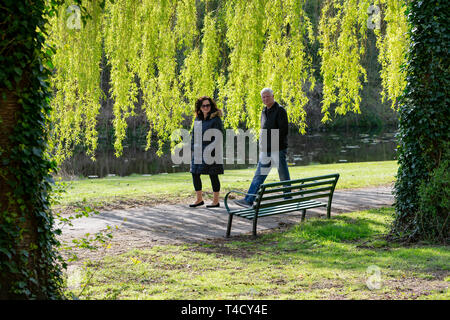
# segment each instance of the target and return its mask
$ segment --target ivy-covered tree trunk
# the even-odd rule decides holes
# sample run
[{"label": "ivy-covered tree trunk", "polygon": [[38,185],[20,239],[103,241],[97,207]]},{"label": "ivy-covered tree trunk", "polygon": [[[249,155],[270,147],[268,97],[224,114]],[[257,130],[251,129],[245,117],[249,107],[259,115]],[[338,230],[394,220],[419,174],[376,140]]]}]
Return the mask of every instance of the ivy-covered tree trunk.
[{"label": "ivy-covered tree trunk", "polygon": [[448,95],[450,78],[448,53],[450,33],[448,21],[449,2],[445,0],[426,0],[424,1],[409,1],[407,14],[410,26],[409,34],[411,43],[409,48],[406,68],[407,74],[407,85],[400,103],[399,142],[399,167],[395,189],[396,202],[395,200],[396,215],[391,234],[404,240],[437,240],[444,241],[449,238],[450,180],[449,172],[450,102]]},{"label": "ivy-covered tree trunk", "polygon": [[60,258],[55,249],[57,242],[53,230],[53,219],[50,209],[49,198],[52,182],[50,172],[55,169],[55,164],[44,157],[47,144],[46,122],[50,109],[49,105],[50,95],[48,82],[49,70],[43,65],[50,52],[44,51],[44,23],[45,1],[24,1],[8,0],[3,2],[0,12],[1,30],[0,46],[2,70],[0,74],[0,242],[0,299],[54,299],[61,298],[61,281]]}]

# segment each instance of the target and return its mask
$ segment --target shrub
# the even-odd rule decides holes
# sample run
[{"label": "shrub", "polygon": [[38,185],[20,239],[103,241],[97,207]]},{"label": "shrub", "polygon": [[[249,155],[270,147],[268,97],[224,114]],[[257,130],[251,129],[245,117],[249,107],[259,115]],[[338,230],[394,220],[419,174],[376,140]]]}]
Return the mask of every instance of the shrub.
[{"label": "shrub", "polygon": [[420,202],[419,210],[416,216],[416,223],[420,233],[430,240],[437,239],[445,242],[449,236],[449,225],[448,220],[450,209],[450,161],[447,157],[432,173],[429,180],[422,183],[419,188]]}]

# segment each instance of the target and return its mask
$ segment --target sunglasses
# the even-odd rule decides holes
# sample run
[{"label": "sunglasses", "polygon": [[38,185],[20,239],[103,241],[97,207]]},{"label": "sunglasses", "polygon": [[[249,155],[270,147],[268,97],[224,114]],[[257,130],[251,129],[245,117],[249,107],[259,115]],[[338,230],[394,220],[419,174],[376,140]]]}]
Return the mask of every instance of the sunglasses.
[{"label": "sunglasses", "polygon": [[201,104],[203,105],[200,107],[205,108],[211,107],[211,104]]}]

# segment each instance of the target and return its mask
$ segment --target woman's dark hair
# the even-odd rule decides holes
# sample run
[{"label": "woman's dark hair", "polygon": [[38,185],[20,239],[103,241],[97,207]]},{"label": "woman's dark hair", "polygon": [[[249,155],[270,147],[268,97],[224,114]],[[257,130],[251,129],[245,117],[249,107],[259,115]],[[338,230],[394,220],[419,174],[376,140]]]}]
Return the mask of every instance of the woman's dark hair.
[{"label": "woman's dark hair", "polygon": [[203,96],[198,98],[195,104],[195,116],[199,118],[201,120],[205,120],[203,114],[202,110],[201,112],[201,107],[203,103],[204,100],[208,100],[211,105],[210,112],[209,110],[208,116],[217,111],[217,106],[214,100],[211,98],[207,96]]}]

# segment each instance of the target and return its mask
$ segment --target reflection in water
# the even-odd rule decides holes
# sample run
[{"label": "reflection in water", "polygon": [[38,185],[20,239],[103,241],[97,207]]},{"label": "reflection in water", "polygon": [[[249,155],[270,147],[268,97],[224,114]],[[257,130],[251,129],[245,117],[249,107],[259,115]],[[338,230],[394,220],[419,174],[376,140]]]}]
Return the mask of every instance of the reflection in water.
[{"label": "reflection in water", "polygon": [[[397,143],[395,137],[395,133],[392,129],[388,131],[373,133],[350,132],[316,133],[302,136],[296,132],[291,132],[289,136],[288,161],[290,165],[307,165],[313,163],[326,164],[331,163],[377,161],[395,160]],[[64,162],[59,173],[63,175],[88,176],[102,177],[110,175],[126,176],[132,174],[152,174],[172,172],[189,172],[189,165],[173,165],[169,151],[159,158],[154,149],[146,151],[139,147],[124,146],[124,152],[122,157],[116,158],[113,150],[98,150],[95,162],[85,155],[81,153],[75,155],[70,159]],[[235,165],[225,165],[225,169],[242,168],[247,168],[255,165],[233,164]]]},{"label": "reflection in water", "polygon": [[311,135],[291,137],[289,141],[289,160],[297,165],[307,165],[313,163],[317,163],[324,164],[328,163],[351,162],[378,161],[394,160],[396,156],[396,151],[397,143],[395,139],[395,132],[383,132],[378,134],[360,133],[356,132],[354,133],[320,133]]}]

